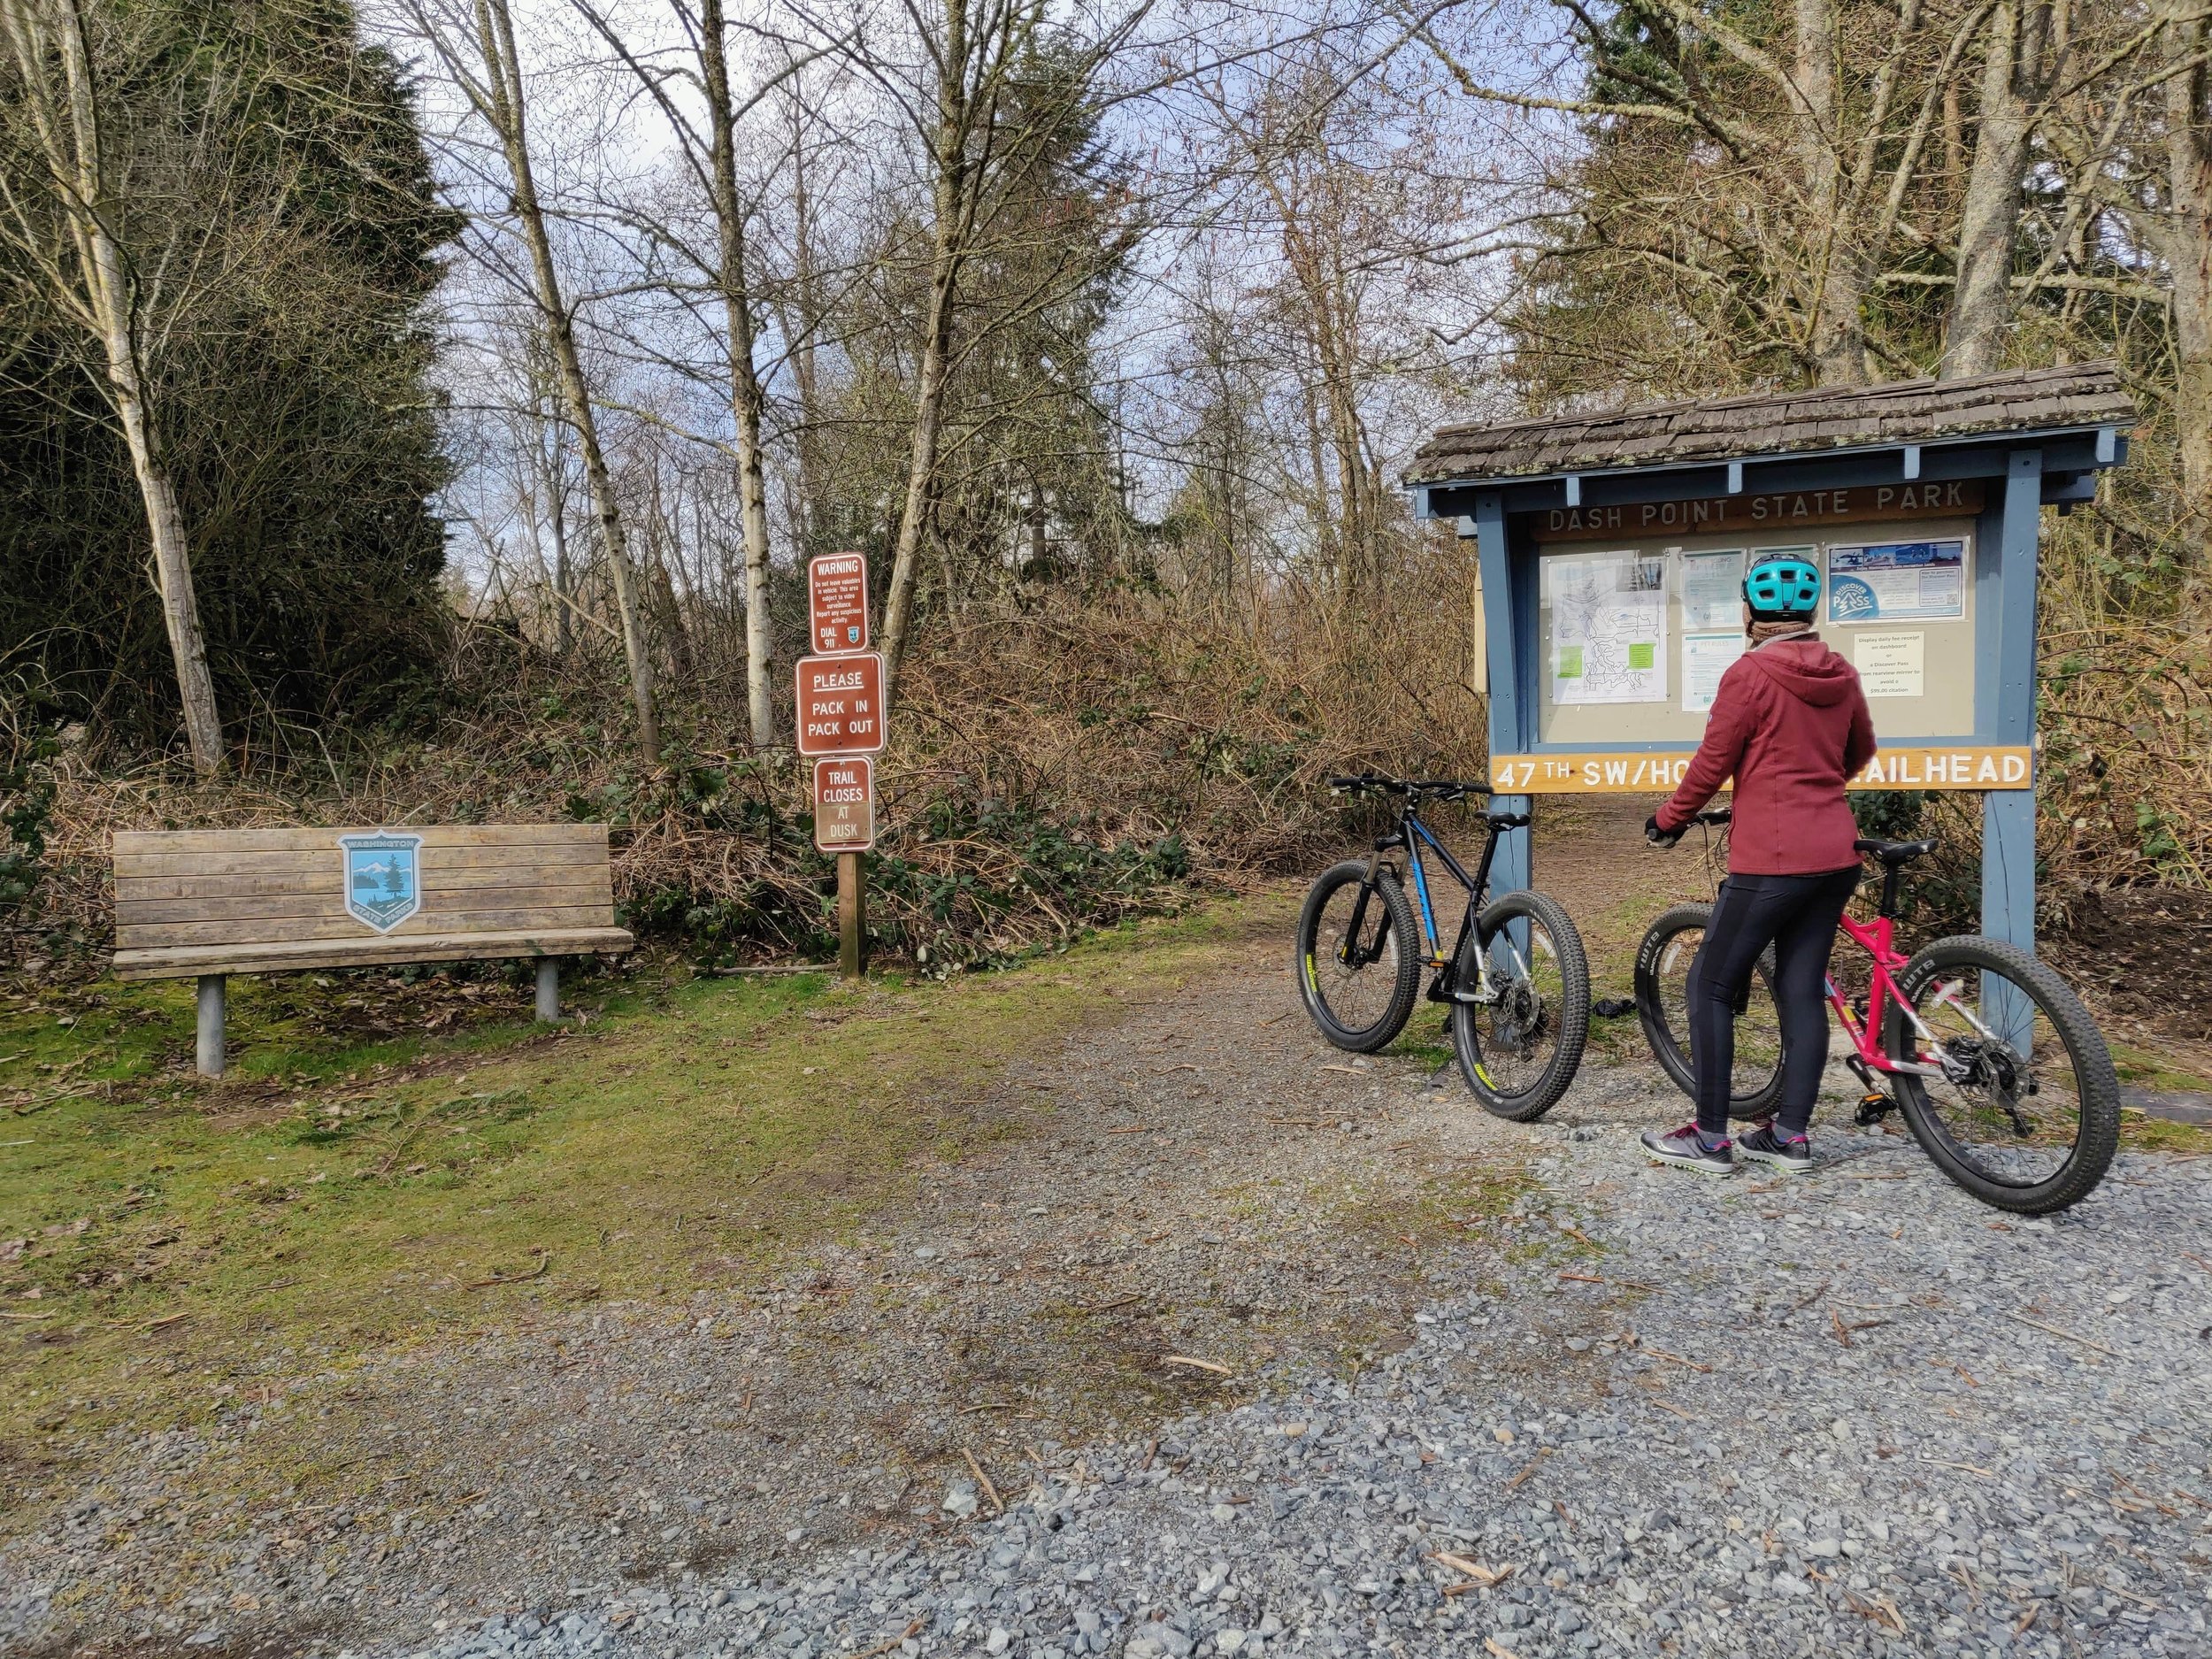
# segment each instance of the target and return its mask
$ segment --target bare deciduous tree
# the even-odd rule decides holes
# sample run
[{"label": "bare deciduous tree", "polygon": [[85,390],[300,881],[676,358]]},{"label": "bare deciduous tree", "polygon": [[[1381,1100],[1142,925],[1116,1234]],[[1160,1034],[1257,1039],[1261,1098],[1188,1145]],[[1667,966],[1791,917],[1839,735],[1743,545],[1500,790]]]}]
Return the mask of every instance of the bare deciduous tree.
[{"label": "bare deciduous tree", "polygon": [[[103,373],[96,378],[127,443],[150,534],[154,582],[170,643],[193,763],[204,776],[220,770],[224,741],[194,588],[188,529],[162,446],[156,375],[149,361],[149,265],[167,272],[172,303],[211,227],[175,219],[163,228],[161,247],[127,246],[125,225],[136,221],[115,193],[100,72],[84,0],[0,0],[0,10],[18,85],[17,109],[44,171],[42,199],[28,199],[0,172],[0,202],[6,234],[44,282],[48,299],[97,343]],[[219,142],[212,119],[175,137],[186,145],[211,146]]]},{"label": "bare deciduous tree", "polygon": [[557,264],[545,207],[540,196],[527,127],[526,88],[508,0],[474,0],[472,17],[434,16],[419,3],[412,8],[417,25],[495,139],[510,180],[512,208],[528,252],[532,296],[541,319],[567,419],[575,434],[615,596],[642,757],[651,765],[660,761],[660,741],[653,657],[619,500],[601,440],[598,417],[577,345],[575,315]]}]

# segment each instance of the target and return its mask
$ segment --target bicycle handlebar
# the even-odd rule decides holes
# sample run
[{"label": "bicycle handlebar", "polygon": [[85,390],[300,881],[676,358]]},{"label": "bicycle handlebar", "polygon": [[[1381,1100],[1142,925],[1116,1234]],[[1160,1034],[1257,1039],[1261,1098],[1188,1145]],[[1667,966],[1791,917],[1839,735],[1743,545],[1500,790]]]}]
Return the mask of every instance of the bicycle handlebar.
[{"label": "bicycle handlebar", "polygon": [[1705,809],[1695,814],[1694,821],[1709,826],[1724,826],[1732,822],[1733,810],[1727,808]]}]

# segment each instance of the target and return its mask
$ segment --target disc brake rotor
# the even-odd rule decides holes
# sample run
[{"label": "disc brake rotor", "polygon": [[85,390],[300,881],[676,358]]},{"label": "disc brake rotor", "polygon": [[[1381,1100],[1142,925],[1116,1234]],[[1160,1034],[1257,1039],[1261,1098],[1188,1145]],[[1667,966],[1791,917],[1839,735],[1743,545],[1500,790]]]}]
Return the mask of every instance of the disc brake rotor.
[{"label": "disc brake rotor", "polygon": [[1542,1033],[1546,1014],[1540,999],[1527,980],[1516,980],[1505,988],[1495,1005],[1492,1021],[1496,1043],[1500,1048],[1512,1049],[1525,1057]]}]

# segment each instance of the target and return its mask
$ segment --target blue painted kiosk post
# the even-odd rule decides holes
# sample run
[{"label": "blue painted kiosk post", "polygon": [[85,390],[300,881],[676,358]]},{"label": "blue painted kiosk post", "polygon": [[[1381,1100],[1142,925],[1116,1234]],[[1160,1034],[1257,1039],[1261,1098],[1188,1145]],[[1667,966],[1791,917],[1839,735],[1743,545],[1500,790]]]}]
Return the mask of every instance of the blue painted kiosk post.
[{"label": "blue painted kiosk post", "polygon": [[[2033,949],[2036,584],[2041,511],[2093,500],[2099,472],[2122,464],[2136,412],[2109,362],[1951,380],[1743,397],[1492,426],[1445,427],[1423,447],[1405,478],[1420,517],[1449,519],[1477,543],[1486,625],[1492,785],[1513,810],[1542,793],[1664,794],[1675,787],[1701,733],[1714,682],[1743,647],[1737,588],[1747,559],[1784,547],[1815,558],[1825,573],[1822,632],[1861,672],[1883,749],[1854,788],[1974,790],[1983,795],[1983,932]],[[1507,834],[1494,871],[1500,892],[1532,879],[1529,830]]]}]

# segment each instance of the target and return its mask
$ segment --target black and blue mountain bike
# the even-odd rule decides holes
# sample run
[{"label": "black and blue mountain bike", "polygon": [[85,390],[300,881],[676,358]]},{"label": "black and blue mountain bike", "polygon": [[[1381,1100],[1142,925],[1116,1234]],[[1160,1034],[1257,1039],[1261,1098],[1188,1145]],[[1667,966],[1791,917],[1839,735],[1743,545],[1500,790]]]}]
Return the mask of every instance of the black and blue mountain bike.
[{"label": "black and blue mountain bike", "polygon": [[[1483,903],[1501,835],[1530,821],[1528,814],[1488,812],[1488,839],[1471,876],[1420,818],[1421,805],[1491,795],[1486,785],[1445,780],[1408,780],[1363,774],[1328,780],[1333,790],[1397,797],[1395,828],[1377,840],[1369,856],[1340,863],[1320,875],[1308,895],[1300,920],[1294,968],[1307,1010],[1331,1044],[1353,1052],[1375,1052],[1393,1042],[1411,1016],[1425,968],[1435,973],[1426,995],[1448,1008],[1448,1026],[1461,1073],[1480,1103],[1492,1114],[1522,1123],[1538,1118],[1563,1096],[1578,1071],[1587,1033],[1591,981],[1579,934],[1561,904],[1543,893],[1522,889]],[[1466,890],[1466,903],[1449,949],[1442,947],[1431,887],[1431,857]],[[1409,874],[1419,905],[1418,919],[1404,887]]]}]

